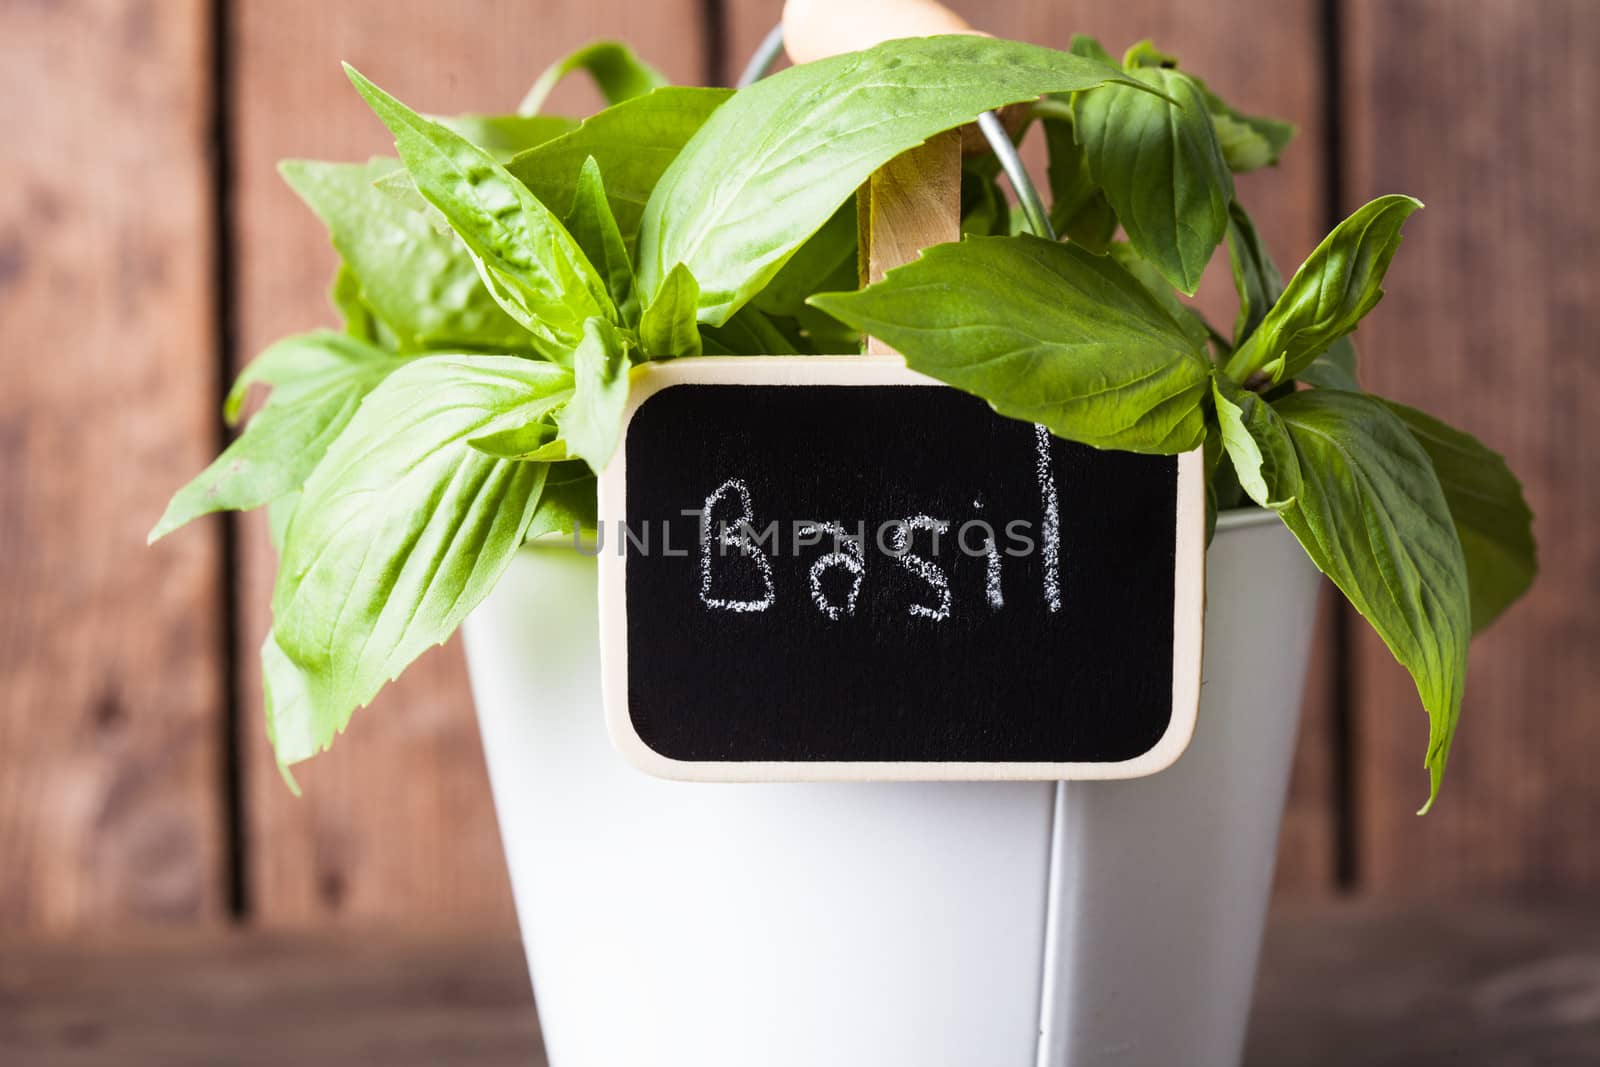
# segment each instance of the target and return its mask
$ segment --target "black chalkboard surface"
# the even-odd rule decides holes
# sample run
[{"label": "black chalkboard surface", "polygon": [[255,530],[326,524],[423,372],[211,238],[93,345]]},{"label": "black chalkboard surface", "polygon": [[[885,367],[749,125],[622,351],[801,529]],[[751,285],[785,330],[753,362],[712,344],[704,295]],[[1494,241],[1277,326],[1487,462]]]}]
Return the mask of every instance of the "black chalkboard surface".
[{"label": "black chalkboard surface", "polygon": [[605,701],[613,740],[641,768],[668,777],[715,780],[1061,778],[1129,777],[1161,770],[1181,753],[1192,731],[1199,687],[1203,521],[1198,454],[1162,457],[1098,451],[995,414],[984,402],[909,372],[896,357],[753,357],[686,360],[649,367],[634,382],[622,446],[601,481],[601,616]]}]

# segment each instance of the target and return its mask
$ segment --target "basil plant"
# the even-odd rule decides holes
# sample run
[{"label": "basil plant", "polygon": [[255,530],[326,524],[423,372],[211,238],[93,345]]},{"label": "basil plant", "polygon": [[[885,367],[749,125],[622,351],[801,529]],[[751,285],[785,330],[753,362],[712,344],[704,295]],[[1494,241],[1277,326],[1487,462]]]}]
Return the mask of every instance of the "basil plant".
[{"label": "basil plant", "polygon": [[[616,447],[632,367],[659,358],[855,351],[863,332],[884,338],[916,369],[1065,438],[1104,448],[1168,454],[1204,447],[1214,512],[1250,505],[1274,510],[1412,674],[1432,725],[1426,763],[1436,795],[1461,705],[1468,640],[1528,587],[1536,570],[1529,512],[1503,459],[1464,433],[1359,389],[1351,334],[1374,305],[1415,199],[1383,196],[1342,221],[1285,283],[1235,194],[1232,174],[1275,163],[1295,132],[1290,124],[1240,113],[1146,42],[1117,61],[1086,37],[1065,51],[972,36],[903,40],[789,69],[741,91],[672,86],[620,44],[591,45],[544,72],[515,115],[425,117],[350,69],[350,80],[394,136],[398,160],[283,163],[283,176],[327,227],[341,261],[330,294],[343,326],[282,339],[245,368],[224,407],[235,421],[253,384],[271,387],[265,402],[222,456],[174,497],[151,540],[211,511],[268,507],[281,562],[262,659],[268,732],[283,769],[327,747],[353,714],[424,650],[447,639],[531,537],[595,524],[595,475]],[[933,135],[1014,104],[1047,144],[1055,241],[1025,233],[998,188],[993,158],[964,163],[962,241],[936,248],[858,291],[854,193],[879,167]],[[1225,243],[1240,306],[1229,331],[1212,326],[1185,300]],[[539,113],[550,87],[578,69],[593,76],[609,106],[582,121]]]}]

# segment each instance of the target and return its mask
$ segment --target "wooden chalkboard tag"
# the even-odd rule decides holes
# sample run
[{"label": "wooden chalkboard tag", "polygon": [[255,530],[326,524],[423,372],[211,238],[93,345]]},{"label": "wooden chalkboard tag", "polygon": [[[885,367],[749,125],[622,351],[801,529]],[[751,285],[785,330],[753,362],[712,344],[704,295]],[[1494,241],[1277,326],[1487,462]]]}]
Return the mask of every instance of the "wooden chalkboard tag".
[{"label": "wooden chalkboard tag", "polygon": [[1124,778],[1158,772],[1183,752],[1194,728],[1200,683],[1204,550],[1203,462],[1198,451],[1175,457],[1096,451],[993,413],[985,403],[909,370],[897,356],[707,357],[648,365],[634,379],[620,448],[600,479],[600,609],[604,704],[614,744],[638,767],[662,777],[719,781]]},{"label": "wooden chalkboard tag", "polygon": [[[599,579],[603,699],[612,741],[637,766],[657,776],[704,781],[1079,779],[1135,777],[1160,771],[1180,755],[1193,733],[1200,687],[1205,508],[1202,455],[1152,456],[1096,451],[995,413],[983,402],[912,371],[886,345],[869,337],[866,356],[718,357],[648,364],[633,378],[619,449],[599,479]],[[892,161],[863,186],[857,200],[863,283],[876,280],[929,245],[959,239],[960,134],[951,130]]]}]

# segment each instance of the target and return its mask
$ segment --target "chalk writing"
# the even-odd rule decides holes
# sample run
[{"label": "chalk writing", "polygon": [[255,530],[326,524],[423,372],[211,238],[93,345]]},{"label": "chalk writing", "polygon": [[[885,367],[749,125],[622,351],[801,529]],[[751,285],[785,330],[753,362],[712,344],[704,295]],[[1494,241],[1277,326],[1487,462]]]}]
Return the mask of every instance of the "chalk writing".
[{"label": "chalk writing", "polygon": [[[797,532],[802,536],[831,535],[835,538],[835,550],[824,555],[814,562],[809,572],[810,591],[813,601],[822,613],[832,620],[838,621],[844,614],[854,614],[865,575],[865,561],[861,541],[851,536],[838,522],[810,522],[802,525]],[[823,588],[821,577],[834,567],[840,567],[851,575],[851,586],[843,606],[832,601]]]},{"label": "chalk writing", "polygon": [[1043,506],[1043,521],[1041,529],[1041,549],[1044,568],[1044,595],[1049,611],[1055,613],[1061,609],[1059,574],[1059,548],[1060,544],[1059,505],[1051,449],[1050,434],[1043,425],[1035,424],[1035,435],[1037,462],[1036,468]]},{"label": "chalk writing", "polygon": [[[715,539],[702,530],[701,543],[701,575],[700,598],[707,607],[741,613],[764,612],[774,604],[776,594],[771,564],[751,535],[754,516],[751,498],[747,485],[740,479],[728,479],[706,498],[702,514],[702,523],[712,523],[716,507],[731,493],[735,494],[739,503],[740,513],[732,522],[717,522]],[[712,554],[713,540],[720,550],[736,549],[741,557],[754,561],[764,587],[763,596],[752,599],[712,597]]]},{"label": "chalk writing", "polygon": [[926,581],[938,595],[938,607],[932,607],[922,604],[912,604],[908,609],[910,614],[939,621],[950,617],[952,597],[948,578],[943,570],[932,561],[910,552],[912,533],[916,530],[932,531],[936,536],[948,530],[949,522],[923,514],[919,514],[901,520],[895,524],[892,536],[892,552],[906,569]]}]

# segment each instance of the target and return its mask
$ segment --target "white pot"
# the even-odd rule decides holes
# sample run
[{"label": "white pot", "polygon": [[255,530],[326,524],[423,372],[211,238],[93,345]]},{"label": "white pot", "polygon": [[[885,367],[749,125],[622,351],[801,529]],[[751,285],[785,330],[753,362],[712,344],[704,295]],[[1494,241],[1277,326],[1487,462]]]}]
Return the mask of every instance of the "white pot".
[{"label": "white pot", "polygon": [[635,772],[609,746],[599,692],[595,562],[560,544],[526,548],[466,627],[466,651],[508,863],[547,1049],[552,1067],[971,1067],[1083,1067],[1090,1064],[1225,1066],[1240,1060],[1294,740],[1317,587],[1316,570],[1273,515],[1224,514],[1209,554],[1203,700],[1192,748],[1167,772],[1124,782],[728,785],[667,782]]}]

